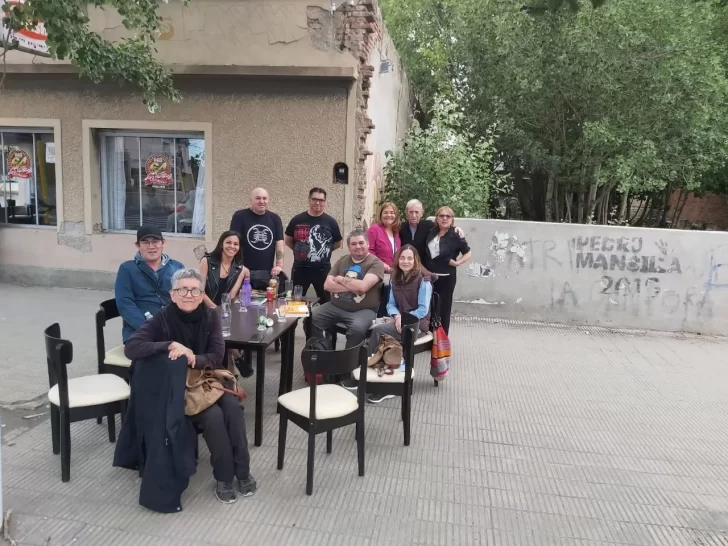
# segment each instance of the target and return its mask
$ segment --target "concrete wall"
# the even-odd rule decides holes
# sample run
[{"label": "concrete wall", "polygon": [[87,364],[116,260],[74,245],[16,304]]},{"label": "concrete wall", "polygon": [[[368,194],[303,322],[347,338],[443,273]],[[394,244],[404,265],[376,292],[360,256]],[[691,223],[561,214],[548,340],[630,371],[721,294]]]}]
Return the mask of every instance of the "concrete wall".
[{"label": "concrete wall", "polygon": [[308,190],[313,186],[323,186],[329,190],[328,211],[342,223],[344,216],[345,187],[331,185],[332,164],[347,158],[348,82],[341,80],[292,82],[287,80],[265,81],[238,78],[222,80],[209,77],[200,83],[181,79],[178,85],[185,99],[179,104],[164,104],[160,114],[151,115],[137,96],[113,86],[98,86],[78,80],[73,76],[22,76],[13,74],[6,80],[0,103],[0,126],[13,126],[16,119],[33,118],[43,125],[59,124],[61,134],[55,139],[62,144],[62,209],[59,229],[0,227],[0,266],[15,277],[37,275],[41,280],[57,274],[59,270],[92,272],[115,272],[120,262],[133,254],[133,238],[126,234],[100,233],[100,194],[98,180],[99,166],[88,158],[93,157],[94,131],[89,126],[114,128],[120,123],[142,130],[200,127],[206,130],[206,186],[210,191],[207,207],[207,230],[205,238],[169,238],[174,255],[191,256],[193,249],[201,244],[211,244],[226,229],[235,210],[247,206],[250,190],[261,185],[270,190],[272,209],[280,214],[285,222],[306,207]]},{"label": "concrete wall", "polygon": [[[370,224],[376,212],[381,190],[384,185],[384,175],[383,170],[387,161],[386,152],[401,147],[412,120],[412,104],[410,86],[403,64],[386,29],[383,25],[381,31],[366,63],[374,68],[370,83],[369,99],[367,113],[373,124],[374,128],[367,138],[366,147],[372,154],[366,160],[365,165],[367,181],[364,206],[364,219]],[[381,73],[381,63],[389,61],[388,72]]]},{"label": "concrete wall", "polygon": [[470,303],[466,309],[491,317],[673,331],[684,331],[725,335],[728,331],[728,266],[728,237],[726,233],[486,220],[458,220],[457,224],[463,228],[473,252],[473,261],[460,269],[455,295],[457,301]]}]

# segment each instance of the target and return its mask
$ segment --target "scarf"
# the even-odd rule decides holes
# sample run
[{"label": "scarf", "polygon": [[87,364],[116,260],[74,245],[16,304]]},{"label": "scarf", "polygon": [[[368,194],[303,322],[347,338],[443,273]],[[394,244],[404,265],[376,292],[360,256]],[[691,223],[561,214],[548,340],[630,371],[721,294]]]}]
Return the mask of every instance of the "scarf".
[{"label": "scarf", "polygon": [[203,354],[206,351],[209,332],[207,308],[202,302],[193,312],[185,312],[179,309],[175,303],[168,306],[169,311],[168,316],[172,341],[177,342],[192,350],[195,355]]}]

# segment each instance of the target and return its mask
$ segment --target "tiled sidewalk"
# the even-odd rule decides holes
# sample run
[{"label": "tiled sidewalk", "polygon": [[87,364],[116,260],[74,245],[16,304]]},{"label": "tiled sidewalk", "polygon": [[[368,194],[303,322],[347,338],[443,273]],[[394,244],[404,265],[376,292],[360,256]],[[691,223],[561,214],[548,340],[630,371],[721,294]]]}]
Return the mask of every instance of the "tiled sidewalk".
[{"label": "tiled sidewalk", "polygon": [[[260,487],[256,496],[226,507],[214,500],[211,471],[203,448],[198,471],[183,499],[184,512],[173,515],[153,514],[137,505],[139,480],[133,472],[110,467],[113,450],[104,428],[92,422],[73,424],[71,483],[60,481],[60,460],[51,453],[49,427],[46,423],[19,437],[14,446],[2,448],[6,508],[15,510],[11,532],[21,545],[319,545],[590,545],[728,545],[728,370],[725,361],[728,339],[627,332],[463,318],[455,318],[452,333],[455,359],[451,377],[436,390],[431,384],[424,355],[419,356],[414,397],[412,446],[404,447],[397,399],[366,409],[366,477],[357,477],[353,427],[334,434],[334,454],[325,454],[325,435],[318,438],[314,496],[305,496],[306,435],[295,426],[289,427],[286,468],[276,471],[278,417],[275,412],[278,356],[271,356],[267,375],[263,447],[251,447],[252,469]],[[249,436],[252,438],[252,397],[246,402]],[[304,383],[298,366],[294,387]],[[245,386],[254,395],[253,382]]]}]

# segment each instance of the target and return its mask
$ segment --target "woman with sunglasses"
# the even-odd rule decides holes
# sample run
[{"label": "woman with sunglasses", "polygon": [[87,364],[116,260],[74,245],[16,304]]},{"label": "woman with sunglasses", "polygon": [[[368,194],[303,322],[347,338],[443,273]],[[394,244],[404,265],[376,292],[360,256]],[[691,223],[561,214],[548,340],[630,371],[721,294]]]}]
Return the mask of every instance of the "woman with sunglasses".
[{"label": "woman with sunglasses", "polygon": [[441,322],[445,332],[449,334],[450,319],[453,296],[457,278],[457,268],[471,259],[471,251],[465,239],[459,237],[455,231],[453,210],[449,207],[444,206],[439,208],[436,213],[435,225],[430,231],[426,240],[426,254],[425,265],[428,270],[437,276],[437,280],[434,284],[433,290],[439,297]]}]

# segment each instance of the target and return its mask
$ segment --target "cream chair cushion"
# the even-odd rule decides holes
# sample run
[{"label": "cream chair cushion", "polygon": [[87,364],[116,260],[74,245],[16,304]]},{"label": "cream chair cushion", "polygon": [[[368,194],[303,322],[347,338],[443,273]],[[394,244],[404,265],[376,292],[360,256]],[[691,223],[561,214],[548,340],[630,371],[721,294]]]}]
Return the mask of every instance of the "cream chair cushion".
[{"label": "cream chair cushion", "polygon": [[[358,401],[356,395],[340,386],[331,384],[317,385],[316,396],[316,420],[322,420],[335,418],[350,414],[358,408]],[[277,401],[288,410],[305,417],[309,417],[310,399],[310,388],[304,388],[281,395]]]},{"label": "cream chair cushion", "polygon": [[[367,375],[366,379],[367,383],[398,383],[403,384],[405,380],[405,372],[399,372],[395,371],[392,375],[385,374],[380,377],[375,369],[371,368],[367,368]],[[355,381],[359,381],[360,375],[360,369],[355,369],[352,374]],[[414,367],[412,370],[412,378],[416,377]]]},{"label": "cream chair cushion", "polygon": [[119,345],[107,351],[105,355],[104,364],[113,366],[126,367],[131,367],[131,361],[124,354],[124,345]]},{"label": "cream chair cushion", "polygon": [[[68,379],[69,407],[73,408],[99,405],[128,399],[130,394],[130,387],[123,379],[113,374],[100,374]],[[60,401],[58,385],[54,385],[48,392],[48,400],[56,406],[60,406]]]},{"label": "cream chair cushion", "polygon": [[423,335],[419,337],[416,339],[414,344],[415,346],[424,344],[432,341],[433,339],[433,334],[430,332],[428,332]]}]

